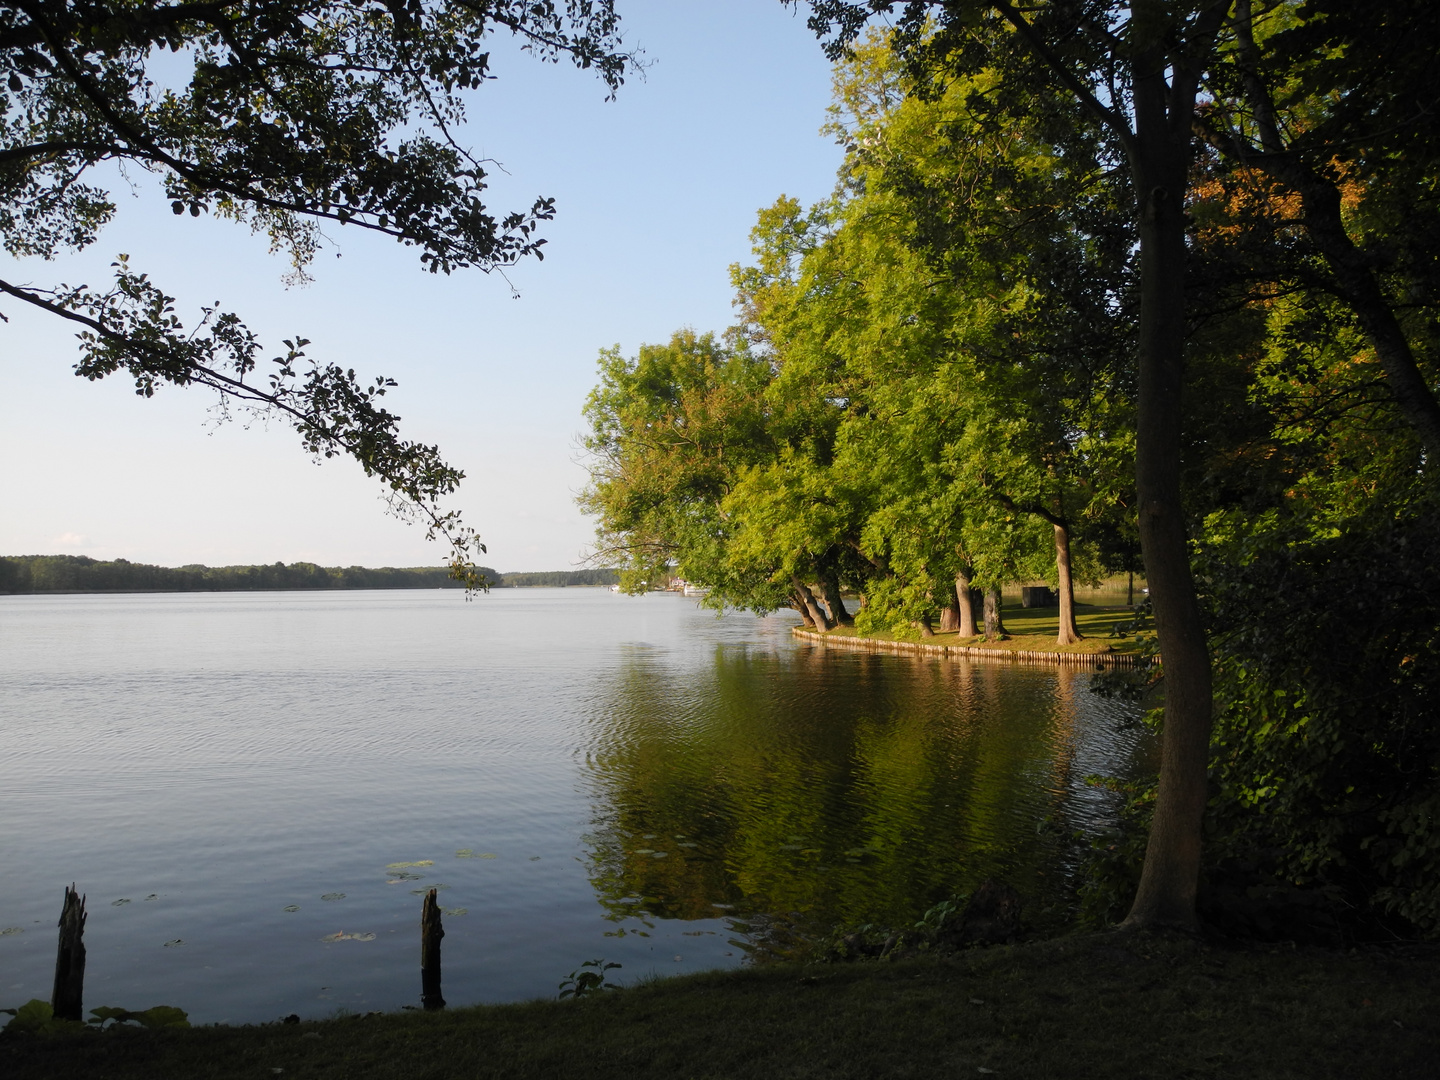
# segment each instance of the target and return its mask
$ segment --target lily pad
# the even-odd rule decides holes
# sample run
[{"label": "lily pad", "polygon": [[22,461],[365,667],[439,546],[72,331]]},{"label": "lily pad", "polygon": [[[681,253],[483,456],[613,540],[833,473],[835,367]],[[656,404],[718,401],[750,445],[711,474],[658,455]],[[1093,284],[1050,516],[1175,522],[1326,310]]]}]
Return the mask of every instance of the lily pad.
[{"label": "lily pad", "polygon": [[405,881],[416,881],[423,880],[423,876],[405,871],[392,872],[387,878],[387,884],[393,884]]},{"label": "lily pad", "polygon": [[163,943],[163,947],[179,947],[185,945],[184,939],[172,939],[174,940],[167,941]]},{"label": "lily pad", "polygon": [[120,907],[131,903],[130,899],[123,898],[112,901],[111,906]]},{"label": "lily pad", "polygon": [[283,911],[289,913],[300,911],[300,906],[295,904],[290,904],[281,909]]},{"label": "lily pad", "polygon": [[412,867],[425,867],[434,865],[434,860],[424,860],[397,862],[386,865],[385,869],[390,870],[400,870]]},{"label": "lily pad", "polygon": [[319,898],[325,901],[337,901],[345,898],[346,894],[342,892],[334,892],[330,893],[324,894]]},{"label": "lily pad", "polygon": [[7,936],[22,933],[24,928],[16,927],[6,927],[0,930],[0,936]]},{"label": "lily pad", "polygon": [[423,895],[427,893],[432,889],[443,891],[451,888],[450,885],[437,883],[432,885],[418,889],[412,889],[411,892],[414,895]]},{"label": "lily pad", "polygon": [[456,908],[447,908],[443,909],[443,914],[447,916],[462,916],[468,914],[468,909],[461,907]]},{"label": "lily pad", "polygon": [[377,936],[373,933],[360,933],[348,934],[342,931],[320,938],[322,942],[329,943],[343,941],[373,941]]},{"label": "lily pad", "polygon": [[146,901],[150,901],[158,899],[158,894],[149,894],[143,899]]}]

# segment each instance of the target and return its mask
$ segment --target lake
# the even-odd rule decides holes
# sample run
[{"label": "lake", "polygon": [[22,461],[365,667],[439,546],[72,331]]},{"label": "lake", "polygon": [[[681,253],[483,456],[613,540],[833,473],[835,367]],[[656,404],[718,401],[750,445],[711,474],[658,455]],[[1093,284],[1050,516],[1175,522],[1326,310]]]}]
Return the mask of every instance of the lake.
[{"label": "lake", "polygon": [[180,1005],[195,1022],[250,1022],[399,1008],[420,1001],[418,925],[423,891],[436,886],[445,915],[444,994],[452,1005],[554,996],[561,979],[594,957],[622,963],[616,981],[740,964],[798,927],[914,920],[932,904],[993,875],[1014,883],[1043,922],[1074,856],[1073,833],[1095,831],[1114,818],[1114,796],[1083,783],[1087,774],[1130,775],[1152,749],[1131,705],[1090,694],[1085,670],[829,651],[793,639],[794,614],[716,616],[674,593],[638,597],[576,588],[500,590],[467,603],[458,591],[0,596],[0,855],[0,1007],[49,996],[62,889],[73,880],[88,897],[86,1007]]}]

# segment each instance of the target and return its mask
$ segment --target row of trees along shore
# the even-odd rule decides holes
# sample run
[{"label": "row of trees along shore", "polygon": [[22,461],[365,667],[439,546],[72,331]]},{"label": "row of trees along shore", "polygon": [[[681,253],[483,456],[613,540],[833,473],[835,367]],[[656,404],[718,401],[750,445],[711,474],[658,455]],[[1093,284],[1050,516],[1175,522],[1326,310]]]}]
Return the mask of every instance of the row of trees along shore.
[{"label": "row of trees along shore", "polygon": [[[1266,889],[1311,900],[1348,927],[1440,933],[1440,508],[1433,464],[1440,450],[1435,364],[1440,335],[1440,138],[1432,92],[1440,56],[1440,9],[1425,3],[1219,3],[876,4],[813,0],[809,20],[837,63],[830,129],[846,150],[834,197],[810,208],[784,197],[758,215],[752,265],[732,267],[739,321],[721,336],[684,330],[631,356],[604,350],[586,411],[592,480],[579,501],[599,519],[597,551],[635,588],[669,567],[710,590],[705,603],[761,611],[791,606],[812,626],[997,632],[1001,585],[1046,576],[1060,588],[1060,641],[1075,640],[1072,581],[1144,566],[1164,662],[1146,675],[1163,689],[1163,756],[1156,782],[1132,790],[1121,833],[1098,847],[1084,891],[1092,914],[1134,927],[1194,926],[1200,908]],[[886,32],[865,28],[875,8],[897,11]]]},{"label": "row of trees along shore", "polygon": [[[446,567],[323,567],[309,562],[213,567],[198,565],[169,568],[124,560],[102,561],[80,556],[36,556],[0,557],[0,594],[143,592],[467,588],[467,582],[459,579]],[[476,567],[491,588],[542,586],[607,586],[618,582],[616,571],[603,569],[500,574],[487,567]]]}]

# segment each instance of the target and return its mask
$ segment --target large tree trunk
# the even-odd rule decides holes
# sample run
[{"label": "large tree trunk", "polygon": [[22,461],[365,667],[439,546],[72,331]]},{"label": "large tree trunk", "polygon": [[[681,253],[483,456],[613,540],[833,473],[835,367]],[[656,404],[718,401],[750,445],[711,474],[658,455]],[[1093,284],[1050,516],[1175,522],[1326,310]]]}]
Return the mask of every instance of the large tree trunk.
[{"label": "large tree trunk", "polygon": [[817,629],[815,622],[799,593],[796,592],[792,594],[790,601],[791,606],[800,614],[805,627],[811,629]]},{"label": "large tree trunk", "polygon": [[829,609],[832,622],[836,625],[854,626],[854,621],[845,608],[841,594],[838,576],[833,571],[822,575],[821,582],[824,593],[825,602]]},{"label": "large tree trunk", "polygon": [[[1138,342],[1138,387],[1136,460],[1139,527],[1164,668],[1165,694],[1162,760],[1156,804],[1139,889],[1123,927],[1196,927],[1195,902],[1200,864],[1212,706],[1211,668],[1190,562],[1181,495],[1181,403],[1187,329],[1185,296],[1186,246],[1184,202],[1189,161],[1190,107],[1166,123],[1165,58],[1148,53],[1136,62],[1134,93],[1137,133],[1130,160],[1139,201],[1141,308]],[[1159,0],[1151,0],[1147,14],[1154,18]]]},{"label": "large tree trunk", "polygon": [[960,623],[960,604],[959,593],[952,583],[947,601],[941,608],[940,616],[939,631],[943,633],[952,633],[958,631]]},{"label": "large tree trunk", "polygon": [[987,641],[996,641],[1004,639],[1008,636],[1004,627],[1001,609],[1002,603],[1001,592],[999,588],[991,588],[984,593],[984,635]]},{"label": "large tree trunk", "polygon": [[831,626],[828,616],[820,606],[809,587],[796,575],[792,575],[792,584],[794,588],[815,626],[816,630],[827,631]]},{"label": "large tree trunk", "polygon": [[1057,642],[1062,645],[1074,644],[1083,638],[1075,622],[1073,581],[1071,572],[1069,534],[1066,526],[1056,523],[1054,529],[1059,599],[1059,624]]},{"label": "large tree trunk", "polygon": [[916,623],[922,637],[931,637],[935,636],[935,631],[932,624],[932,616],[927,613],[919,618]]},{"label": "large tree trunk", "polygon": [[1135,188],[1140,258],[1140,322],[1137,345],[1138,375],[1136,466],[1141,542],[1164,666],[1165,712],[1161,775],[1140,887],[1124,927],[1194,926],[1212,706],[1210,661],[1189,561],[1181,498],[1181,400],[1186,332],[1185,276],[1186,272],[1185,206],[1197,93],[1230,4],[1197,5],[1187,22],[1164,0],[1131,0],[1130,23],[1110,57],[1130,67],[1130,103],[1098,101],[1069,64],[1019,8],[1007,2],[995,5],[1031,46],[1038,59],[1123,141]]},{"label": "large tree trunk", "polygon": [[968,567],[957,571],[955,577],[955,588],[958,605],[958,624],[956,632],[960,638],[973,637],[977,634],[974,597],[970,583],[970,572]]}]

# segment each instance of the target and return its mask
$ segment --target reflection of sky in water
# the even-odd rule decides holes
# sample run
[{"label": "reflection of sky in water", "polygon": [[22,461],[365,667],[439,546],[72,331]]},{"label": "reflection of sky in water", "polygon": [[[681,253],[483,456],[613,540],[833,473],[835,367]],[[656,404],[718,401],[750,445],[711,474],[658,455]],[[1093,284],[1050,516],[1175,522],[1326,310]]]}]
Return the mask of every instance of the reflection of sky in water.
[{"label": "reflection of sky in water", "polygon": [[445,995],[453,1003],[546,996],[585,959],[620,960],[623,978],[738,962],[734,920],[766,907],[822,915],[901,914],[992,869],[1028,888],[1056,846],[1035,824],[1052,814],[1066,831],[1103,821],[1109,798],[1080,784],[1085,773],[1123,770],[1136,736],[1114,734],[1119,707],[1084,692],[1084,674],[825,652],[793,643],[789,616],[716,618],[679,596],[621,597],[603,590],[503,590],[468,604],[456,592],[0,597],[0,811],[6,824],[0,903],[0,937],[0,1006],[48,996],[61,891],[73,879],[89,897],[87,1005],[182,1005],[200,1022],[395,1008],[418,1000],[418,891],[437,884],[446,918]]}]

